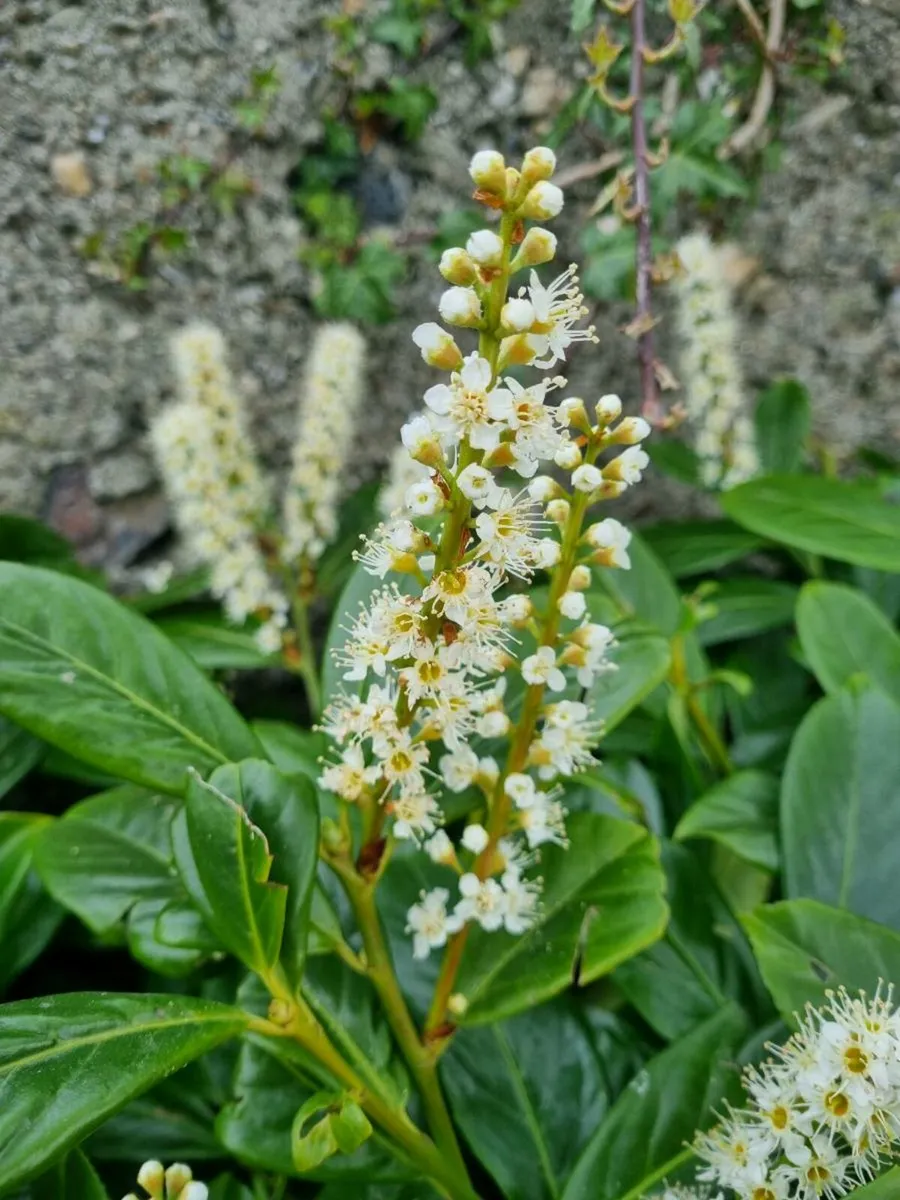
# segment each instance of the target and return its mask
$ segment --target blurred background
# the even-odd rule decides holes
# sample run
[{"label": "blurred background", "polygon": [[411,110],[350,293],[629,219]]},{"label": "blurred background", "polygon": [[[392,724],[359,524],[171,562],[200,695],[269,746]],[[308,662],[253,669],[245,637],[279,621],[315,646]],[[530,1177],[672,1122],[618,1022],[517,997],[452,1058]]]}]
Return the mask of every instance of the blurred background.
[{"label": "blurred background", "polygon": [[[368,389],[347,488],[382,470],[404,421],[434,377],[409,341],[413,325],[433,318],[444,284],[434,267],[440,252],[483,222],[467,198],[467,162],[475,150],[494,146],[513,158],[537,142],[556,148],[567,207],[557,223],[561,264],[577,259],[601,343],[574,348],[569,384],[587,396],[618,391],[631,412],[640,408],[633,342],[621,332],[633,312],[633,228],[597,202],[629,147],[627,118],[598,103],[586,81],[591,69],[582,44],[594,37],[603,6],[542,0],[178,0],[7,1],[0,8],[0,508],[40,517],[69,538],[86,562],[124,569],[166,538],[170,519],[149,452],[146,424],[174,390],[166,341],[184,323],[201,317],[222,328],[263,456],[276,471],[287,462],[302,368],[315,321],[339,318],[359,323],[370,343]],[[648,81],[648,108],[655,144],[668,137],[669,159],[652,175],[655,234],[663,253],[680,234],[702,227],[727,244],[741,326],[740,349],[750,402],[779,375],[797,378],[811,394],[815,443],[823,459],[841,466],[860,451],[890,454],[900,439],[900,6],[896,0],[788,0],[773,106],[751,149],[722,159],[721,147],[746,118],[758,85],[761,59],[741,4],[712,0],[694,24],[685,52]],[[634,495],[642,513],[671,512],[687,502],[676,480],[660,472]],[[665,291],[657,301],[661,358],[678,371]],[[651,28],[666,36],[665,4],[650,4]]]}]

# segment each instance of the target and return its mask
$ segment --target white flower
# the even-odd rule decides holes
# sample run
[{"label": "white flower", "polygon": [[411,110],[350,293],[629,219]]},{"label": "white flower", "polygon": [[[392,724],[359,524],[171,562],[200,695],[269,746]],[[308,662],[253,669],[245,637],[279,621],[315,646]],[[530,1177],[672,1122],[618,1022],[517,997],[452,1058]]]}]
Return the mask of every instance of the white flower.
[{"label": "white flower", "polygon": [[[528,336],[529,344],[537,355],[548,355],[542,359],[535,359],[535,367],[548,368],[564,358],[569,345],[579,341],[597,342],[594,326],[576,329],[576,324],[587,314],[574,264],[544,288],[536,273],[531,271],[527,293],[535,314],[535,322]],[[553,187],[550,183],[536,186]]]},{"label": "white flower", "polygon": [[434,833],[442,818],[441,809],[434,797],[424,791],[403,791],[394,799],[389,802],[387,807],[394,819],[393,830],[395,836],[401,840],[411,839],[420,841]]},{"label": "white flower", "polygon": [[500,884],[494,879],[481,880],[473,873],[467,873],[460,878],[459,889],[463,899],[458,902],[454,910],[454,915],[463,922],[476,921],[485,931],[492,932],[501,928],[504,922],[506,903],[506,896]]},{"label": "white flower", "polygon": [[439,829],[431,838],[426,841],[424,848],[430,859],[435,863],[448,865],[453,863],[455,859],[455,852],[451,840],[443,829]]},{"label": "white flower", "polygon": [[478,856],[485,849],[489,842],[489,836],[486,829],[480,824],[474,823],[467,826],[464,831],[461,840],[463,847]]},{"label": "white flower", "polygon": [[519,805],[519,821],[529,847],[535,849],[544,844],[568,845],[565,829],[565,810],[562,805],[550,792],[537,791],[532,802],[526,805]]},{"label": "white flower", "polygon": [[576,667],[576,680],[583,688],[591,688],[597,676],[616,668],[607,659],[608,650],[616,643],[613,634],[606,626],[587,622],[577,628],[569,637],[569,642],[562,653],[561,660],[564,664]]},{"label": "white flower", "polygon": [[582,461],[582,454],[580,449],[575,442],[565,442],[558,449],[554,455],[554,461],[561,469],[572,470],[578,468]]},{"label": "white flower", "polygon": [[450,385],[437,385],[427,390],[424,397],[425,405],[435,414],[435,425],[454,442],[466,438],[475,449],[489,450],[495,448],[499,443],[502,427],[493,420],[488,407],[502,404],[508,393],[500,386],[491,389],[492,368],[487,360],[474,353],[464,359],[462,368],[452,376]]},{"label": "white flower", "polygon": [[465,467],[456,478],[456,484],[463,495],[478,507],[495,507],[503,495],[502,489],[499,488],[492,472],[479,464],[473,463]]},{"label": "white flower", "polygon": [[443,461],[443,451],[438,437],[430,419],[427,415],[421,414],[411,418],[401,429],[401,441],[413,459],[429,466],[436,466]]},{"label": "white flower", "polygon": [[492,511],[484,511],[476,518],[475,529],[479,539],[478,556],[486,558],[509,573],[526,579],[530,577],[546,552],[542,550],[542,540],[539,536],[545,523],[527,493],[515,498],[506,491]]},{"label": "white flower", "polygon": [[407,490],[404,498],[407,509],[416,516],[431,516],[440,511],[445,505],[445,497],[440,488],[428,477],[412,484]]},{"label": "white flower", "polygon": [[424,361],[433,366],[448,370],[455,370],[462,363],[462,355],[453,337],[434,322],[419,324],[413,331],[412,340],[421,351]]},{"label": "white flower", "polygon": [[583,616],[586,610],[586,601],[584,595],[578,591],[566,591],[560,598],[558,605],[560,611],[563,616],[572,620],[578,620]]},{"label": "white flower", "polygon": [[462,746],[451,754],[442,755],[439,764],[439,768],[444,781],[449,790],[455,793],[463,792],[474,783],[479,771],[479,763],[478,756],[467,746]]},{"label": "white flower", "polygon": [[631,446],[618,456],[604,469],[603,477],[607,479],[618,480],[627,485],[635,484],[641,480],[643,472],[649,464],[649,456],[638,446]]},{"label": "white flower", "polygon": [[536,786],[532,777],[520,772],[513,772],[508,775],[504,781],[504,790],[518,808],[527,807],[534,802],[536,794]]},{"label": "white flower", "polygon": [[538,914],[538,901],[540,894],[540,884],[536,881],[524,880],[515,869],[508,869],[503,875],[501,881],[505,894],[505,902],[503,919],[505,928],[510,934],[519,935],[527,931],[534,923]]},{"label": "white flower", "polygon": [[449,915],[446,909],[449,892],[444,888],[436,888],[429,891],[421,891],[419,903],[415,904],[408,910],[406,932],[413,934],[413,957],[420,960],[428,957],[431,950],[444,946],[449,935],[461,928],[463,922],[455,914]]},{"label": "white flower", "polygon": [[558,776],[571,777],[594,763],[592,749],[600,739],[602,724],[591,719],[589,709],[581,702],[564,700],[546,707],[543,712],[544,722],[540,733],[529,748],[528,765],[536,767],[540,778],[550,780]]},{"label": "white flower", "polygon": [[506,192],[506,167],[503,157],[499,152],[491,150],[481,150],[474,155],[469,166],[469,173],[476,187],[502,195]]},{"label": "white flower", "polygon": [[529,496],[537,503],[545,503],[559,496],[561,492],[561,488],[557,481],[550,476],[542,475],[531,480],[527,488]]},{"label": "white flower", "polygon": [[564,203],[563,191],[557,186],[546,181],[539,181],[530,189],[520,210],[522,216],[528,219],[541,220],[551,219],[561,213]]},{"label": "white flower", "polygon": [[472,233],[469,237],[466,244],[466,252],[478,264],[485,267],[494,267],[499,265],[503,254],[504,244],[501,238],[492,230],[484,229]]},{"label": "white flower", "polygon": [[440,315],[447,323],[467,327],[472,327],[480,323],[482,316],[481,303],[476,292],[471,287],[454,286],[444,292],[438,306]]},{"label": "white flower", "polygon": [[160,594],[165,591],[171,581],[174,571],[174,564],[169,561],[163,561],[143,569],[140,574],[140,580],[144,587],[152,594]]},{"label": "white flower", "polygon": [[523,625],[530,619],[533,611],[533,606],[529,597],[523,593],[518,593],[507,596],[497,606],[500,618],[503,622],[516,627]]},{"label": "white flower", "polygon": [[530,329],[535,320],[535,311],[530,301],[523,298],[513,298],[504,305],[501,311],[501,326],[506,330],[517,332],[523,332]]},{"label": "white flower", "polygon": [[594,549],[599,552],[596,559],[605,565],[628,569],[631,564],[627,550],[632,536],[630,531],[614,518],[607,518],[590,526],[584,535],[584,540]]},{"label": "white flower", "polygon": [[524,660],[521,669],[524,680],[530,685],[546,685],[553,691],[563,691],[566,685],[565,677],[556,665],[556,657],[554,649],[549,646],[541,646],[535,653]]},{"label": "white flower", "polygon": [[590,494],[602,485],[604,476],[600,469],[591,464],[582,464],[573,471],[572,478],[572,484],[576,490]]},{"label": "white flower", "polygon": [[486,738],[496,738],[505,736],[510,727],[510,719],[506,713],[501,710],[493,710],[483,714],[477,719],[475,728],[479,736]]}]

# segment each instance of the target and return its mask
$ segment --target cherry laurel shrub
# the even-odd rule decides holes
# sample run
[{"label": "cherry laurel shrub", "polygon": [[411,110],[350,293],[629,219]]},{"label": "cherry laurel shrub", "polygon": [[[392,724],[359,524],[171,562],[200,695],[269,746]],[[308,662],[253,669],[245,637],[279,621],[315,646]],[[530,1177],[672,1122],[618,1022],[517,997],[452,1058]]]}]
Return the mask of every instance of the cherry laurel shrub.
[{"label": "cherry laurel shrub", "polygon": [[[202,325],[181,332],[173,345],[179,400],[156,417],[151,434],[180,532],[201,573],[156,572],[148,593],[115,600],[51,532],[21,518],[0,517],[0,1020],[0,1195],[32,1200],[273,1200],[318,1196],[325,1200],[809,1200],[900,1195],[900,1024],[888,981],[900,978],[900,910],[893,882],[900,817],[893,799],[900,765],[900,640],[895,630],[900,520],[878,480],[821,478],[806,469],[807,400],[796,383],[775,384],[738,440],[754,449],[741,483],[734,437],[697,461],[719,517],[631,530],[605,508],[643,478],[651,429],[614,395],[570,396],[562,372],[572,344],[594,345],[574,266],[558,271],[550,223],[564,205],[551,150],[537,146],[514,168],[492,150],[476,153],[469,169],[486,226],[441,257],[440,321],[420,323],[411,339],[437,375],[405,426],[381,499],[341,505],[340,472],[364,387],[364,342],[349,326],[321,329],[303,383],[296,447],[282,504],[255,460],[220,333]],[[719,350],[692,356],[693,419],[733,406]],[[245,671],[267,667],[297,676],[290,709],[310,714],[304,725],[276,719]],[[684,328],[685,351],[723,315],[706,280],[701,331]],[[317,639],[324,596],[334,607],[322,654]],[[358,542],[359,510],[382,518]]]}]

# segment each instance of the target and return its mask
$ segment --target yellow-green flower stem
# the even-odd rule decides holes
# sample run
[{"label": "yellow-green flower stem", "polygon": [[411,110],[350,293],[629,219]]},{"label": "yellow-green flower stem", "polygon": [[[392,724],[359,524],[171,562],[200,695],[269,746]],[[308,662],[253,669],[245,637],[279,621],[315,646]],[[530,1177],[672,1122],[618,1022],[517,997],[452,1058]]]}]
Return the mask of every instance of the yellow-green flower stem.
[{"label": "yellow-green flower stem", "polygon": [[685,708],[697,731],[699,739],[712,763],[723,775],[728,776],[734,773],[735,768],[724,742],[699,700],[696,686],[689,677],[683,635],[677,632],[671,639],[671,664],[669,680],[675,690],[683,699]]},{"label": "yellow-green flower stem", "polygon": [[[475,861],[474,872],[481,879],[487,879],[495,870],[496,852],[499,841],[508,831],[512,802],[503,788],[507,775],[521,771],[526,765],[528,752],[533,740],[546,689],[544,684],[534,684],[527,688],[521,713],[513,734],[505,766],[494,790],[487,827],[489,842]],[[584,518],[590,503],[590,494],[575,491],[570,500],[570,509],[563,533],[560,560],[552,574],[547,610],[543,615],[538,641],[540,646],[556,646],[560,619],[559,601],[566,590],[572,570],[576,563]],[[465,925],[448,943],[426,1023],[426,1039],[434,1056],[439,1056],[449,1043],[449,1036],[440,1036],[447,1024],[448,1005],[455,985],[470,927]],[[602,437],[588,442],[584,459],[585,463],[593,463],[604,445]]]},{"label": "yellow-green flower stem", "polygon": [[449,1156],[445,1148],[441,1148],[411,1121],[403,1106],[379,1088],[377,1077],[365,1080],[338,1052],[304,998],[295,998],[277,977],[266,981],[274,998],[267,1020],[256,1018],[249,1024],[252,1031],[268,1036],[291,1038],[306,1050],[344,1087],[351,1091],[366,1113],[417,1167],[451,1200],[480,1200],[470,1183],[462,1159],[457,1165]]}]

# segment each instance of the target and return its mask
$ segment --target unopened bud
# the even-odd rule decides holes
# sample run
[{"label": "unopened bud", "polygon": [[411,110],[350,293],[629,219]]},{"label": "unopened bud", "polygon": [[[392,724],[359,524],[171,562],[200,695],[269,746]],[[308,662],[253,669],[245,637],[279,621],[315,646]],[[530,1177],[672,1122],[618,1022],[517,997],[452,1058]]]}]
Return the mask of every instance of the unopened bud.
[{"label": "unopened bud", "polygon": [[179,1200],[208,1200],[209,1195],[209,1191],[206,1185],[200,1182],[192,1181],[187,1186],[180,1195]]},{"label": "unopened bud", "polygon": [[584,614],[586,610],[586,599],[581,591],[568,590],[559,598],[558,607],[561,614],[569,620],[579,620]]},{"label": "unopened bud", "polygon": [[528,365],[535,358],[536,350],[527,334],[521,334],[505,338],[502,343],[499,366],[501,370],[509,366],[517,366]]},{"label": "unopened bud", "polygon": [[549,502],[545,509],[545,515],[551,521],[561,527],[567,522],[570,511],[570,504],[568,500],[563,498],[559,498]]},{"label": "unopened bud", "polygon": [[649,456],[638,446],[633,445],[619,455],[604,467],[603,475],[606,480],[620,481],[625,485],[635,484],[641,480],[643,472],[649,464]]},{"label": "unopened bud", "polygon": [[139,1171],[137,1177],[138,1184],[148,1192],[152,1200],[162,1200],[165,1181],[165,1172],[162,1163],[154,1160],[144,1162]]},{"label": "unopened bud", "polygon": [[429,857],[433,862],[452,866],[456,861],[456,854],[452,842],[444,830],[438,830],[425,844],[424,848]]},{"label": "unopened bud", "polygon": [[477,188],[502,196],[506,194],[506,165],[503,157],[498,151],[484,150],[476,153],[471,160],[469,171],[471,177]]},{"label": "unopened bud", "polygon": [[546,181],[542,181],[535,184],[529,191],[519,211],[523,218],[542,221],[554,218],[561,212],[564,204],[564,198],[562,190],[556,185]]},{"label": "unopened bud", "polygon": [[510,727],[510,720],[506,713],[501,710],[492,710],[481,715],[476,722],[476,730],[480,737],[493,738],[505,736]]},{"label": "unopened bud", "polygon": [[522,177],[529,185],[550,179],[556,168],[556,155],[549,147],[537,146],[527,152],[524,158],[521,173]]},{"label": "unopened bud", "polygon": [[460,247],[453,247],[444,251],[440,259],[439,270],[442,276],[453,285],[469,286],[478,276],[477,266],[468,253]]},{"label": "unopened bud", "polygon": [[496,267],[501,263],[504,247],[503,240],[492,230],[484,229],[473,232],[468,239],[466,245],[466,253],[474,262],[483,267]]},{"label": "unopened bud", "polygon": [[513,627],[520,627],[526,624],[532,616],[533,606],[529,597],[523,593],[517,593],[507,597],[499,603],[502,620]]},{"label": "unopened bud", "polygon": [[165,1172],[165,1181],[168,1200],[179,1200],[185,1188],[193,1179],[192,1169],[184,1163],[174,1163]]},{"label": "unopened bud", "polygon": [[448,1011],[455,1016],[460,1016],[464,1015],[468,1007],[468,1001],[464,995],[460,993],[452,993],[447,1002]]},{"label": "unopened bud", "polygon": [[441,369],[451,371],[456,369],[462,365],[462,354],[452,335],[433,322],[420,324],[413,330],[412,339],[420,351],[425,362]]},{"label": "unopened bud", "polygon": [[538,227],[532,227],[526,233],[512,261],[510,269],[512,274],[523,268],[538,266],[547,263],[555,257],[557,248],[557,238],[551,231]]},{"label": "unopened bud", "polygon": [[511,166],[506,169],[506,193],[508,197],[513,197],[519,185],[520,179],[520,172]]},{"label": "unopened bud", "polygon": [[616,394],[605,394],[597,402],[595,411],[598,423],[604,428],[618,419],[622,410],[622,402]]},{"label": "unopened bud", "polygon": [[591,464],[583,464],[575,469],[572,475],[572,484],[576,490],[586,493],[591,493],[600,487],[604,480],[604,476],[600,469]]},{"label": "unopened bud", "polygon": [[415,416],[401,428],[401,440],[413,459],[428,466],[436,467],[444,463],[444,455],[440,442],[426,416]]},{"label": "unopened bud", "polygon": [[651,434],[651,427],[647,421],[640,417],[630,417],[621,421],[615,429],[610,431],[608,438],[609,444],[633,445],[639,444]]},{"label": "unopened bud", "polygon": [[582,459],[581,449],[573,442],[567,442],[557,450],[554,456],[554,461],[556,465],[565,470],[573,470],[581,465]]},{"label": "unopened bud", "polygon": [[452,287],[443,293],[439,303],[439,312],[442,318],[449,324],[465,327],[474,327],[481,323],[482,315],[481,302],[473,288],[459,286]]},{"label": "unopened bud", "polygon": [[546,503],[562,495],[562,489],[560,484],[550,476],[542,475],[531,480],[527,488],[530,498],[537,503]]},{"label": "unopened bud", "polygon": [[568,590],[582,591],[586,589],[591,585],[592,579],[590,570],[585,564],[579,564],[574,567],[570,575],[567,586]]},{"label": "unopened bud", "polygon": [[560,561],[561,555],[561,547],[559,542],[552,538],[546,537],[539,540],[537,544],[535,557],[536,565],[543,569],[550,569]]},{"label": "unopened bud", "polygon": [[535,312],[531,302],[523,298],[513,298],[504,305],[501,311],[501,327],[512,332],[519,333],[529,330],[535,321]]},{"label": "unopened bud", "polygon": [[557,418],[560,424],[574,427],[585,433],[590,432],[590,426],[583,400],[578,397],[568,397],[561,401],[557,410]]}]

